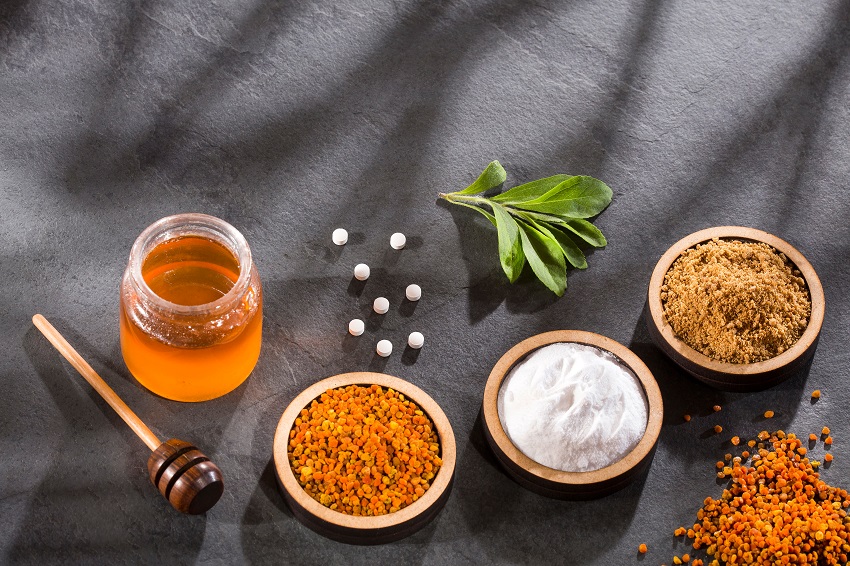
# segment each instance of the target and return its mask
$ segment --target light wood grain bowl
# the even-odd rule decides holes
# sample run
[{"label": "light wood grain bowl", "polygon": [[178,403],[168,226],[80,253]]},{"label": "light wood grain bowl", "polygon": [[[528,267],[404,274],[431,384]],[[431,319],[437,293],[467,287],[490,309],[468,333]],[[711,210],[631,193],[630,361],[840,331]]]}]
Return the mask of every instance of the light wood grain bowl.
[{"label": "light wood grain bowl", "polygon": [[[422,390],[410,383],[390,375],[368,372],[352,372],[329,377],[310,386],[295,398],[285,410],[278,424],[274,439],[273,452],[277,478],[285,499],[296,518],[319,534],[344,543],[364,545],[388,543],[405,537],[419,530],[431,521],[443,507],[449,495],[453,479],[456,460],[456,444],[450,423],[438,404]],[[417,404],[430,418],[439,437],[442,465],[425,494],[410,505],[395,512],[373,517],[352,516],[325,507],[308,495],[299,484],[291,468],[288,457],[289,434],[300,411],[327,390],[352,385],[373,385],[394,389]]]},{"label": "light wood grain bowl", "polygon": [[[612,339],[590,332],[566,330],[538,334],[521,342],[504,354],[491,371],[485,387],[482,411],[485,435],[495,454],[509,475],[523,487],[545,496],[560,499],[592,499],[607,495],[625,487],[649,467],[661,428],[663,417],[663,403],[659,388],[649,369],[632,351]],[[504,380],[514,366],[535,350],[554,343],[576,343],[594,346],[611,353],[632,370],[641,383],[648,402],[648,422],[643,436],[636,447],[619,461],[598,470],[586,472],[567,472],[547,467],[529,458],[514,445],[504,430],[498,412],[498,394]]]},{"label": "light wood grain bowl", "polygon": [[[766,389],[787,379],[803,368],[814,355],[823,322],[825,303],[822,285],[813,267],[799,251],[787,242],[767,232],[747,227],[726,226],[706,229],[693,233],[678,241],[665,252],[658,262],[652,274],[649,285],[647,326],[651,337],[657,346],[680,367],[697,379],[715,388],[730,391],[754,391]],[[661,289],[666,274],[677,258],[686,250],[714,238],[759,242],[764,242],[785,255],[799,270],[807,285],[812,305],[810,320],[800,339],[790,348],[776,357],[760,362],[745,364],[722,362],[711,358],[694,349],[678,338],[664,315],[661,297]]]}]

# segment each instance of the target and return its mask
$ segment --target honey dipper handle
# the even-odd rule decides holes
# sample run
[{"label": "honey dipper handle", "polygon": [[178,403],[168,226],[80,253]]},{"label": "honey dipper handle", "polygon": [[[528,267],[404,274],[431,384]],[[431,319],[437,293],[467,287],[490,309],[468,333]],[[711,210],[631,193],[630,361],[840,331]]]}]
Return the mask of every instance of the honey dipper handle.
[{"label": "honey dipper handle", "polygon": [[161,442],[136,414],[131,410],[80,355],[41,314],[35,314],[32,319],[33,323],[60,353],[86,380],[97,392],[118,414],[141,440],[153,451],[159,447]]}]

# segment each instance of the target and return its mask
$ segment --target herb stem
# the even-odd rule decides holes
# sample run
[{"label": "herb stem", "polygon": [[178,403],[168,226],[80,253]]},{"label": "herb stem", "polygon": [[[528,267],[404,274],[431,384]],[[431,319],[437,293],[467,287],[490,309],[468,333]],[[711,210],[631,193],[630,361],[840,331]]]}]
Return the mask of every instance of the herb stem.
[{"label": "herb stem", "polygon": [[[472,195],[463,195],[458,192],[454,192],[452,193],[439,193],[438,196],[452,203],[468,204],[473,204],[479,206],[486,206],[492,209],[493,207],[493,202],[489,199],[485,197],[480,197]],[[527,218],[522,210],[517,208],[512,205],[499,203],[506,210],[513,216],[526,219]]]},{"label": "herb stem", "polygon": [[461,195],[455,192],[456,193],[440,193],[438,196],[450,202],[458,202],[470,204],[485,205],[490,205],[490,201],[488,199],[471,195]]}]

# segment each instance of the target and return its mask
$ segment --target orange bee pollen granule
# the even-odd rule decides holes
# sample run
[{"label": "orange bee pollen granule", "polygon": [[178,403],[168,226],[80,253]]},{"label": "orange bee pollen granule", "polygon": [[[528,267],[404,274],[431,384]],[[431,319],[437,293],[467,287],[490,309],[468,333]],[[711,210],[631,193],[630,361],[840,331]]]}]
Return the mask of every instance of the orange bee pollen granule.
[{"label": "orange bee pollen granule", "polygon": [[796,436],[779,431],[766,440],[766,447],[753,456],[752,465],[748,466],[735,459],[730,471],[731,483],[718,499],[706,498],[697,515],[698,521],[687,534],[694,542],[694,549],[703,548],[714,560],[710,564],[799,564],[846,565],[850,559],[850,519],[846,510],[850,505],[850,495],[846,490],[828,485],[821,479],[813,463],[801,453],[802,443]]},{"label": "orange bee pollen granule", "polygon": [[420,498],[430,486],[441,465],[439,438],[429,417],[413,402],[394,390],[376,385],[366,386],[353,385],[327,391],[302,410],[290,433],[288,452],[290,465],[299,483],[312,498],[332,509],[349,515],[372,516],[398,511]]}]

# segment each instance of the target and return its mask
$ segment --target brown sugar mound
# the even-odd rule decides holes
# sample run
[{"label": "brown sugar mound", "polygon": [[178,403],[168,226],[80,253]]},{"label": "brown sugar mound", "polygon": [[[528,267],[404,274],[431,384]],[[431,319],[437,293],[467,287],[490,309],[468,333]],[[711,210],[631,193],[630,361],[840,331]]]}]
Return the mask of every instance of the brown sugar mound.
[{"label": "brown sugar mound", "polygon": [[678,337],[694,349],[716,360],[734,363],[754,363],[775,357],[795,344],[806,328],[811,312],[811,301],[806,284],[799,271],[785,256],[764,243],[714,239],[684,251],[667,272],[661,294],[665,317]]}]

